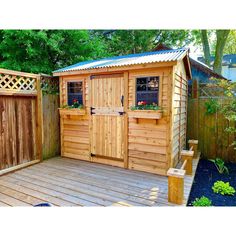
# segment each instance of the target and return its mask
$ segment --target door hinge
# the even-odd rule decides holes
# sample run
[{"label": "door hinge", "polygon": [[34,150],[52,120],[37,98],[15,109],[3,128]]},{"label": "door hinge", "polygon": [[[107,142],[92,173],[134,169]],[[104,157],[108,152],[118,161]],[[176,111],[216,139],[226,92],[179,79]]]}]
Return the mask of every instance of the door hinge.
[{"label": "door hinge", "polygon": [[92,111],[96,108],[92,107],[90,107],[90,114],[92,115],[96,113]]},{"label": "door hinge", "polygon": [[119,112],[119,115],[124,115],[126,113],[124,112]]},{"label": "door hinge", "polygon": [[92,153],[90,153],[91,158],[92,157],[95,157],[96,155]]}]

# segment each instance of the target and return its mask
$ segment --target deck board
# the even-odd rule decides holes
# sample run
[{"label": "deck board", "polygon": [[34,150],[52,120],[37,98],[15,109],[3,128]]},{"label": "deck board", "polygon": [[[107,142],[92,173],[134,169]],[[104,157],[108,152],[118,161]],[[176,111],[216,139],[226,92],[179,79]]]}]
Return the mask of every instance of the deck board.
[{"label": "deck board", "polygon": [[[169,203],[167,199],[168,191],[168,177],[157,175],[134,170],[129,170],[111,166],[66,158],[56,157],[37,164],[0,177],[0,206],[32,206],[44,202],[48,202],[55,206],[179,206],[174,204]],[[193,162],[193,176],[185,176],[184,196],[185,198],[183,205],[186,205],[189,196],[195,173],[198,161],[198,159]]]}]

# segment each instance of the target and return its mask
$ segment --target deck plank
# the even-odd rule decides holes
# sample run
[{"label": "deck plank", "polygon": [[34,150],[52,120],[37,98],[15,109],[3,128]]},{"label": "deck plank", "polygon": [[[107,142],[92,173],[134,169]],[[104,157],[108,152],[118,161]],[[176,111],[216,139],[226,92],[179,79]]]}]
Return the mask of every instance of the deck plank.
[{"label": "deck plank", "polygon": [[[115,182],[109,179],[105,179],[99,180],[96,176],[93,178],[85,176],[81,177],[81,174],[73,174],[67,171],[59,169],[61,171],[57,173],[53,172],[49,172],[53,170],[54,169],[48,169],[44,167],[40,168],[40,172],[44,174],[50,173],[50,174],[49,178],[53,178],[58,180],[59,178],[62,182],[65,179],[74,181],[86,184],[85,186],[96,186],[100,188],[107,189],[107,190],[111,189],[118,192],[128,194],[142,198],[150,199],[150,196],[154,196],[159,190],[157,187],[146,190],[146,189],[137,188],[134,186],[127,185],[123,185],[118,182]],[[37,171],[36,167],[34,170],[26,170],[24,171],[34,173],[31,171]],[[59,177],[63,174],[63,178]],[[41,173],[37,173],[37,175],[39,174]]]},{"label": "deck plank", "polygon": [[[66,158],[56,157],[37,164],[0,177],[0,206],[31,206],[43,202],[49,202],[53,205],[58,206],[133,206],[179,206],[168,202],[168,177],[134,170],[129,170],[117,167]],[[198,160],[194,160],[193,165],[193,176],[185,176],[184,185],[184,201],[183,205],[186,205],[191,189],[197,165]]]}]

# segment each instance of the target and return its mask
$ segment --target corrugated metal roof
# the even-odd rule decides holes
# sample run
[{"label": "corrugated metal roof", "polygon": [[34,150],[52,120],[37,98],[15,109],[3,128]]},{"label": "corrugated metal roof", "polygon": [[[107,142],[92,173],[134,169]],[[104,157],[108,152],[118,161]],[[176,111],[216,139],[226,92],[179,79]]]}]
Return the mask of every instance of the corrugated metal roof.
[{"label": "corrugated metal roof", "polygon": [[108,58],[97,60],[87,61],[78,63],[55,71],[53,72],[62,72],[80,70],[93,69],[100,68],[113,67],[128,66],[132,65],[143,64],[159,62],[167,62],[179,60],[183,58],[186,54],[188,50],[189,49],[180,48],[182,49],[165,50],[161,51],[149,52],[137,54],[133,54]]}]

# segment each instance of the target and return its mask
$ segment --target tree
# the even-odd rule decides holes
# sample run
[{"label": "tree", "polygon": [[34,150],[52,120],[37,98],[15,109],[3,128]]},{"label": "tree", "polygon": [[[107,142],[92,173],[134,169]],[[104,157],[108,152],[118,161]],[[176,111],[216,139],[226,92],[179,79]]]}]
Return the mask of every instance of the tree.
[{"label": "tree", "polygon": [[134,53],[139,53],[148,51],[152,51],[158,43],[163,43],[168,46],[175,48],[184,47],[194,40],[194,38],[191,34],[191,30],[113,30],[101,31],[94,30],[93,34],[101,36],[106,44],[111,55],[122,55]]},{"label": "tree", "polygon": [[34,73],[50,73],[54,70],[81,61],[95,59],[103,56],[107,54],[106,44],[105,46],[102,40],[100,40],[98,36],[91,35],[89,31],[83,30],[2,30],[0,33],[0,54],[1,56],[0,67],[8,69],[23,71]]},{"label": "tree", "polygon": [[236,30],[230,30],[230,32],[228,36],[228,38],[225,45],[224,50],[224,54],[236,54]]},{"label": "tree", "polygon": [[210,52],[210,48],[208,39],[207,30],[201,30],[201,37],[203,49],[205,62],[206,65],[210,66],[210,56],[211,58]]},{"label": "tree", "polygon": [[[222,66],[222,61],[224,48],[227,40],[227,38],[230,32],[230,30],[217,30],[215,31],[216,39],[216,44],[214,50],[214,59],[213,70],[217,73],[221,74]],[[201,40],[203,48],[205,60],[206,64],[210,66],[210,54],[209,56],[210,50],[209,40],[208,31],[206,30],[201,30]]]},{"label": "tree", "polygon": [[229,34],[230,30],[216,30],[216,34],[217,38],[215,54],[215,58],[213,66],[213,70],[217,73],[221,74],[222,66],[222,62],[224,46],[225,46],[227,38]]}]

